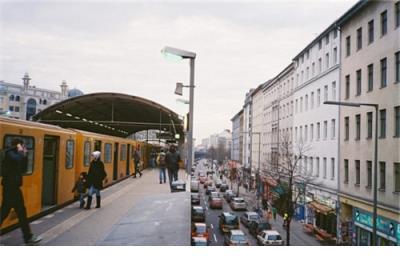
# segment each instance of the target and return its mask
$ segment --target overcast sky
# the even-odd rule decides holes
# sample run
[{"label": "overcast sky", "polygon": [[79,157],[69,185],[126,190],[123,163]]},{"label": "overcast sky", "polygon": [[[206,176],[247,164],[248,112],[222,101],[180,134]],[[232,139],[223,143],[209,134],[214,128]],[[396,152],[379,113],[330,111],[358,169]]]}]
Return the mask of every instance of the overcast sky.
[{"label": "overcast sky", "polygon": [[[339,1],[241,1],[112,1],[77,1],[73,2],[49,1],[44,2],[32,1],[0,1],[0,80],[15,83],[22,83],[21,78],[26,71],[31,75],[32,84],[39,87],[58,90],[62,80],[66,80],[70,88],[77,87],[86,93],[99,92],[120,92],[148,98],[165,106],[182,115],[188,111],[188,106],[176,101],[178,96],[174,94],[175,82],[189,83],[189,61],[176,62],[166,61],[159,51],[166,45],[192,51],[197,53],[195,73],[195,91],[194,134],[197,143],[211,134],[220,132],[226,128],[231,129],[231,118],[241,109],[246,92],[273,77],[289,64],[291,59],[337,18],[353,5],[357,0]],[[184,98],[189,99],[186,91]]]}]

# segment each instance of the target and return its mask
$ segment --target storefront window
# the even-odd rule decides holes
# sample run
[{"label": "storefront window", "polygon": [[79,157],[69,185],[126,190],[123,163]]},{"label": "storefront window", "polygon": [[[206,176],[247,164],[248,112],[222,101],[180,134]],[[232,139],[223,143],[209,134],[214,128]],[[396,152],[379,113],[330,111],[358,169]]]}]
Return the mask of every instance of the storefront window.
[{"label": "storefront window", "polygon": [[370,246],[371,244],[371,234],[370,232],[359,227],[357,227],[357,245],[360,246]]}]

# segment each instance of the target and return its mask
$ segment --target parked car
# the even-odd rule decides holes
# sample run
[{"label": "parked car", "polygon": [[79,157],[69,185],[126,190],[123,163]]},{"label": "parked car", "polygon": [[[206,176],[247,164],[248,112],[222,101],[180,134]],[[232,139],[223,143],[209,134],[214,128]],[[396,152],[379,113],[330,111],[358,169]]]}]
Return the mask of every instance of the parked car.
[{"label": "parked car", "polygon": [[231,200],[230,205],[233,210],[246,210],[247,208],[247,207],[246,203],[244,199],[239,197],[236,197]]},{"label": "parked car", "polygon": [[185,182],[181,180],[178,180],[171,183],[171,192],[173,192],[186,191],[186,184]]},{"label": "parked car", "polygon": [[197,178],[199,178],[199,182],[202,184],[203,184],[207,181],[207,177],[205,175],[201,175]]},{"label": "parked car", "polygon": [[210,193],[209,196],[209,201],[211,201],[211,198],[221,198],[221,196],[219,192],[215,191],[214,191]]},{"label": "parked car", "polygon": [[220,187],[222,183],[223,182],[219,179],[218,178],[215,182],[215,184],[216,188],[220,188]]},{"label": "parked car", "polygon": [[203,237],[207,239],[208,242],[209,240],[209,230],[208,226],[204,223],[192,223],[191,232],[191,237]]},{"label": "parked car", "polygon": [[261,232],[265,230],[271,230],[271,226],[269,222],[265,220],[261,220],[259,221],[255,221],[251,222],[248,228],[249,229],[249,233],[255,237]]},{"label": "parked car", "polygon": [[208,180],[210,179],[206,180],[203,186],[204,186],[204,189],[208,189],[206,188],[213,185],[213,184],[212,180]]},{"label": "parked car", "polygon": [[225,235],[224,244],[228,246],[248,246],[250,245],[248,240],[246,236],[243,232],[242,230],[231,230],[228,232],[229,233]]},{"label": "parked car", "polygon": [[215,192],[216,190],[216,188],[212,186],[208,186],[206,190],[206,194],[208,195],[212,192]]},{"label": "parked car", "polygon": [[223,201],[221,197],[217,196],[210,196],[210,202],[209,200],[210,208],[215,209],[222,209],[223,207]]},{"label": "parked car", "polygon": [[274,230],[264,230],[264,231],[257,235],[257,244],[266,246],[269,245],[283,245],[284,243],[283,239],[282,238],[278,232]]},{"label": "parked car", "polygon": [[227,202],[230,203],[233,198],[237,196],[236,195],[232,190],[228,190],[224,193],[224,197]]},{"label": "parked car", "polygon": [[229,188],[228,184],[224,183],[223,182],[220,186],[220,191],[223,192],[224,192],[229,189]]},{"label": "parked car", "polygon": [[249,227],[250,223],[254,221],[260,221],[261,218],[260,217],[256,212],[245,212],[240,218],[241,224],[242,222],[244,226]]},{"label": "parked car", "polygon": [[208,246],[208,242],[206,238],[202,237],[192,237],[191,241],[191,245],[194,246]]},{"label": "parked car", "polygon": [[191,212],[191,218],[193,222],[205,222],[206,216],[204,208],[200,206],[193,206]]},{"label": "parked car", "polygon": [[198,192],[199,190],[199,185],[200,185],[199,181],[193,180],[191,180],[191,192]]},{"label": "parked car", "polygon": [[219,228],[221,232],[226,233],[234,229],[239,229],[239,218],[234,213],[230,212],[224,212],[219,215]]},{"label": "parked car", "polygon": [[191,204],[194,205],[200,205],[200,197],[199,193],[192,193],[191,196]]}]

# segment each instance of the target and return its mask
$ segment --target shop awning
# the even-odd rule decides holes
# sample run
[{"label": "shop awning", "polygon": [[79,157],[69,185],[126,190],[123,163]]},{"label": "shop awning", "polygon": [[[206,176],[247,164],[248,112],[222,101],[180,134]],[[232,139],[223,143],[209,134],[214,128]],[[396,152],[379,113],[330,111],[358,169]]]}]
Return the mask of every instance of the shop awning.
[{"label": "shop awning", "polygon": [[308,203],[309,208],[313,209],[315,212],[320,213],[326,215],[328,215],[330,213],[334,213],[334,209],[326,205],[320,203],[316,201],[312,201]]},{"label": "shop awning", "polygon": [[271,178],[272,177],[266,177],[265,180],[266,183],[271,186],[274,187],[278,186],[278,182],[276,180]]}]

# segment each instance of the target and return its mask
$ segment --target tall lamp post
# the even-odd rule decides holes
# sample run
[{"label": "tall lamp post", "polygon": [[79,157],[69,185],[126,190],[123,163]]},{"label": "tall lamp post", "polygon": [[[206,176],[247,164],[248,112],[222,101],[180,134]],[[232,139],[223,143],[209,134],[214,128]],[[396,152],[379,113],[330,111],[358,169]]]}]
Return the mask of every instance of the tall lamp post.
[{"label": "tall lamp post", "polygon": [[194,103],[194,75],[195,61],[196,55],[195,53],[179,49],[166,46],[161,51],[166,57],[178,59],[190,59],[190,82],[189,89],[190,87],[189,104],[189,115],[188,144],[188,155],[187,172],[190,174],[193,162],[193,127],[194,111],[193,107]]},{"label": "tall lamp post", "polygon": [[345,102],[329,101],[325,101],[324,104],[332,105],[345,106],[356,107],[367,106],[374,107],[375,109],[375,135],[374,158],[374,174],[373,201],[373,231],[372,244],[376,246],[377,244],[377,187],[377,180],[378,174],[377,176],[378,142],[378,116],[379,106],[378,104],[366,103],[355,103]]}]

